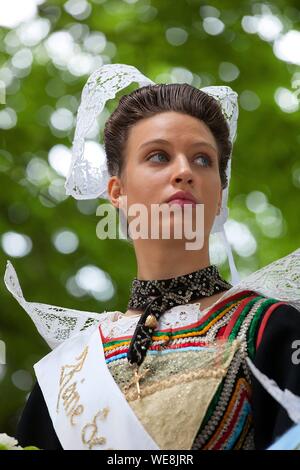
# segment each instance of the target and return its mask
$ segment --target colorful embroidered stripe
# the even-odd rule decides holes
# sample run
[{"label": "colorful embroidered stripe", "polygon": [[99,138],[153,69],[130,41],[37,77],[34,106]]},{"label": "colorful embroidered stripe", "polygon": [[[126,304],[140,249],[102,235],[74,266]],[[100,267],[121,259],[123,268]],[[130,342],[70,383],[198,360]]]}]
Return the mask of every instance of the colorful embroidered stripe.
[{"label": "colorful embroidered stripe", "polygon": [[269,318],[276,308],[280,306],[280,305],[284,305],[287,303],[280,301],[281,302],[276,301],[276,302],[272,304],[264,316],[258,331],[256,345],[256,349],[258,348],[260,343],[266,326],[269,319]]},{"label": "colorful embroidered stripe", "polygon": [[[237,434],[240,434],[245,419],[243,419],[243,411],[241,419],[241,410],[245,411],[244,403],[248,402],[250,393],[248,383],[242,378],[238,379],[230,400],[228,404],[225,412],[222,418],[214,432],[212,438],[207,443],[204,448],[216,449],[216,450],[227,446],[226,442],[234,435],[236,440]],[[249,404],[245,405],[248,412],[250,411]]]},{"label": "colorful embroidered stripe", "polygon": [[248,352],[250,359],[254,358],[257,347],[256,340],[258,334],[259,337],[260,331],[258,325],[262,318],[264,323],[265,318],[269,318],[270,315],[274,310],[277,306],[281,304],[275,299],[270,298],[263,302],[257,311],[251,322],[248,332]]},{"label": "colorful embroidered stripe", "polygon": [[[174,353],[178,352],[178,351],[170,349],[165,349],[163,350],[148,350],[147,354],[152,355],[165,354]],[[109,363],[115,360],[120,359],[127,357],[127,352],[124,353],[116,354],[110,357],[106,357],[106,363]],[[185,347],[179,350],[182,352],[183,351],[197,350],[196,351],[205,349],[208,347],[197,347],[193,346],[191,347]]]},{"label": "colorful embroidered stripe", "polygon": [[[224,305],[220,308],[204,322],[205,317],[196,322],[196,323],[174,329],[163,330],[156,332],[152,337],[153,341],[164,340],[169,340],[174,339],[185,338],[191,336],[196,336],[204,335],[213,325],[215,323],[221,319],[230,309],[239,304],[239,303],[247,294],[243,294],[241,298],[236,301],[231,301]],[[103,344],[105,352],[120,346],[129,344],[131,339],[131,335],[126,337],[116,338],[110,341],[104,341]],[[169,332],[171,334],[165,334]]]},{"label": "colorful embroidered stripe", "polygon": [[[166,351],[173,352],[178,352],[178,348],[180,351],[189,350],[195,349],[195,350],[207,348],[207,343],[203,342],[187,342],[189,343],[184,343],[172,345],[164,346],[164,350]],[[129,346],[122,348],[120,353],[120,349],[112,351],[105,353],[105,358],[108,359],[118,356],[121,354],[127,355],[127,350],[128,352]],[[162,352],[160,345],[155,346],[151,345],[151,346],[148,350],[149,353],[154,353],[156,354]]]}]

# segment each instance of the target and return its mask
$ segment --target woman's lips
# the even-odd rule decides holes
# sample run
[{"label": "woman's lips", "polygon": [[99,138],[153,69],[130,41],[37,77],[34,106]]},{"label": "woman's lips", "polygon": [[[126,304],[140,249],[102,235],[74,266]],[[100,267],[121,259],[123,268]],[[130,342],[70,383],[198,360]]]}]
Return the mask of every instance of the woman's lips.
[{"label": "woman's lips", "polygon": [[186,199],[182,199],[178,198],[180,199],[173,199],[168,202],[169,205],[173,204],[177,204],[181,206],[188,204],[191,204],[192,206],[196,206],[196,203],[190,200]]}]

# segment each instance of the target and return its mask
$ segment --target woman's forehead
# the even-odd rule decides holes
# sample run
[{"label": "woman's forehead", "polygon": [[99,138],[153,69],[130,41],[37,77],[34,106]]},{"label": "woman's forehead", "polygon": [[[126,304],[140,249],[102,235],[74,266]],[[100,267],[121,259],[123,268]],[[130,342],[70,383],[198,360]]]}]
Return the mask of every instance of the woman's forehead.
[{"label": "woman's forehead", "polygon": [[140,120],[130,129],[128,136],[128,144],[136,148],[145,147],[149,144],[150,145],[155,140],[161,140],[161,143],[171,143],[179,140],[183,141],[186,139],[190,144],[193,141],[205,141],[211,144],[216,144],[213,134],[205,123],[199,119],[186,114],[171,111],[169,112],[160,113],[153,116]]}]

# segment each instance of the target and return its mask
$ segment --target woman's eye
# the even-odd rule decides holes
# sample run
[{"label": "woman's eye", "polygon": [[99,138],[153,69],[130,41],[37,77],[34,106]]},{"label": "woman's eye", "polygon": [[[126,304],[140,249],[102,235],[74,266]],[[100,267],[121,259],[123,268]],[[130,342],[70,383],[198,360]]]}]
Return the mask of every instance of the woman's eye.
[{"label": "woman's eye", "polygon": [[196,161],[199,158],[206,160],[207,163],[203,165],[206,167],[211,166],[211,158],[205,155],[201,155],[197,157],[196,156]]},{"label": "woman's eye", "polygon": [[[147,160],[148,160],[159,162],[164,161],[166,160],[161,160],[160,156],[161,157],[164,159],[167,159],[166,155],[162,153],[158,152],[149,156]],[[211,158],[208,156],[204,155],[200,155],[196,157],[195,160],[202,159],[206,162],[201,166],[207,167],[211,166]],[[154,157],[159,157],[158,159],[154,160]]]},{"label": "woman's eye", "polygon": [[167,157],[163,154],[161,153],[156,153],[151,155],[150,155],[148,159],[149,160],[151,159],[153,161],[152,159],[154,158],[152,157],[161,156],[165,158]]}]

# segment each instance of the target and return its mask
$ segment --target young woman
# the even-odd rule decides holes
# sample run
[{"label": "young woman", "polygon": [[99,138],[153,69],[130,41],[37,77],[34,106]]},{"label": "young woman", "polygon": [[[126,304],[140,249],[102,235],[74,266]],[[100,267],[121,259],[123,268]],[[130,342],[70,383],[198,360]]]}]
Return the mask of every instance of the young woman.
[{"label": "young woman", "polygon": [[[275,381],[279,388],[300,396],[300,367],[292,357],[300,332],[299,300],[295,294],[300,285],[291,290],[287,282],[299,268],[299,250],[238,283],[233,261],[228,251],[233,284],[223,279],[216,266],[211,264],[209,253],[210,234],[223,228],[227,215],[226,207],[230,173],[230,160],[237,119],[236,94],[226,86],[199,90],[188,84],[152,84],[133,67],[117,65],[104,66],[90,77],[82,96],[73,148],[74,162],[65,188],[76,198],[107,197],[115,208],[125,214],[129,229],[134,217],[123,209],[139,203],[145,210],[147,224],[158,223],[151,216],[151,207],[177,208],[167,220],[171,230],[189,206],[189,220],[202,234],[202,246],[195,250],[186,248],[187,237],[151,238],[131,238],[137,262],[137,276],[133,281],[127,311],[104,312],[98,315],[25,302],[11,264],[6,275],[7,286],[32,317],[53,351],[35,365],[37,382],[27,402],[18,427],[18,438],[21,445],[33,444],[45,449],[265,449],[293,425],[293,412],[271,396],[254,370]],[[140,83],[141,87],[122,97],[106,124],[104,133],[107,173],[84,160],[84,139],[89,127],[108,99],[132,80]],[[198,217],[197,205],[204,205],[203,219]],[[77,323],[77,328],[70,327],[70,319]]]}]

